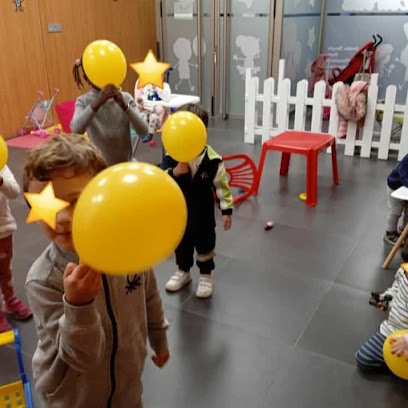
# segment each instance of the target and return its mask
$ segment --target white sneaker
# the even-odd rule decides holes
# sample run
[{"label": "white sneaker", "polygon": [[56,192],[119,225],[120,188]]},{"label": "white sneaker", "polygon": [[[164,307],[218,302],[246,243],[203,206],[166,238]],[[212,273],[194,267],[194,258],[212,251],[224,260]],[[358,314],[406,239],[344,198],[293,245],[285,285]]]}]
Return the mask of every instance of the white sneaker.
[{"label": "white sneaker", "polygon": [[211,275],[200,275],[198,287],[196,293],[196,297],[199,298],[208,298],[212,296],[213,290],[214,285],[213,282]]},{"label": "white sneaker", "polygon": [[186,285],[192,281],[191,277],[190,272],[186,272],[178,270],[174,274],[166,284],[165,287],[167,291],[174,292],[178,291],[184,287]]}]

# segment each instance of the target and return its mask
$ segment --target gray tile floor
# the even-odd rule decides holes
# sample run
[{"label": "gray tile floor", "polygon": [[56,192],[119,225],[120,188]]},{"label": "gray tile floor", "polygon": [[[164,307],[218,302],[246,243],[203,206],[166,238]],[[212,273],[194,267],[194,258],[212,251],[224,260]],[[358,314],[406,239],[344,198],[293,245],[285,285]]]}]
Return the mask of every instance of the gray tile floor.
[{"label": "gray tile floor", "polygon": [[[372,159],[346,158],[339,152],[340,187],[333,187],[329,155],[321,154],[319,165],[319,200],[317,208],[309,208],[297,198],[305,189],[305,162],[301,157],[293,157],[289,177],[278,177],[279,156],[271,152],[267,160],[259,196],[245,202],[237,208],[233,217],[233,229],[229,233],[218,230],[218,237],[214,297],[206,301],[196,299],[194,293],[197,280],[182,292],[171,295],[164,292],[164,284],[175,268],[172,260],[166,261],[156,269],[170,327],[171,360],[165,369],[159,370],[147,361],[144,377],[146,407],[155,408],[225,407],[244,408],[285,408],[406,407],[408,391],[407,384],[389,375],[364,376],[357,371],[354,362],[354,353],[357,347],[377,329],[384,315],[368,305],[369,292],[374,289],[382,289],[391,284],[400,259],[395,259],[389,271],[380,268],[388,249],[382,240],[386,211],[385,179],[395,162]],[[15,236],[14,278],[18,294],[24,298],[24,279],[30,265],[47,243],[35,226],[24,224],[27,210],[20,197],[12,206],[20,228]],[[244,145],[242,121],[212,122],[210,142],[223,155],[242,152],[258,160],[261,145]],[[25,361],[31,378],[30,362],[36,343],[34,327],[32,321],[25,323],[16,323],[21,332]],[[0,384],[11,382],[17,372],[13,351],[3,347],[0,351]],[[139,159],[155,163],[160,161],[160,147],[153,148],[143,145],[139,151]],[[24,150],[11,150],[10,166],[20,181]],[[275,228],[267,232],[262,228],[267,220],[275,220]]]}]

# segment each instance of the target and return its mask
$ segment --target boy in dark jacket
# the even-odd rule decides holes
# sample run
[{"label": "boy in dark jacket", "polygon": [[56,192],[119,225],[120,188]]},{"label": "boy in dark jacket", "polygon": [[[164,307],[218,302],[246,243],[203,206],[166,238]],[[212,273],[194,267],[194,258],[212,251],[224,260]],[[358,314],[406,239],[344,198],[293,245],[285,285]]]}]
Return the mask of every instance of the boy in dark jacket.
[{"label": "boy in dark jacket", "polygon": [[[211,272],[215,267],[214,263],[216,234],[215,235],[214,197],[215,191],[222,214],[224,230],[229,230],[231,226],[231,217],[233,209],[233,198],[228,183],[228,177],[221,156],[217,154],[211,146],[207,145],[202,153],[195,159],[188,163],[179,163],[166,154],[161,167],[167,171],[176,181],[182,190],[186,199],[188,210],[188,219],[186,231],[182,240],[176,251],[176,261],[178,269],[166,284],[166,290],[173,292],[180,290],[191,281],[190,269],[194,263],[194,247],[197,252],[197,265],[200,270],[200,276],[196,296],[200,298],[210,298],[213,292],[213,283]],[[208,126],[208,114],[200,105],[188,104],[178,110],[189,111],[197,115],[202,120],[206,127]]]},{"label": "boy in dark jacket", "polygon": [[387,219],[386,231],[384,236],[384,240],[392,245],[394,245],[398,239],[399,235],[398,230],[398,221],[404,211],[404,227],[408,221],[408,201],[400,200],[390,196],[393,192],[403,186],[408,187],[408,155],[406,155],[393,171],[388,175],[387,182],[388,205],[389,211]]}]

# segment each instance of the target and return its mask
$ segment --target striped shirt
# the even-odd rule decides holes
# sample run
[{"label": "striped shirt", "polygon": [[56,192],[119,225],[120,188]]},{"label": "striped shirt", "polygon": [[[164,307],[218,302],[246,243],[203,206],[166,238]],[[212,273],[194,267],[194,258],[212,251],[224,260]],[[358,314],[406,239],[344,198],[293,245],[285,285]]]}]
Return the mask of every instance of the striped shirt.
[{"label": "striped shirt", "polygon": [[396,331],[401,330],[408,329],[408,279],[407,274],[401,266],[396,273],[394,282],[391,288],[385,291],[383,295],[390,295],[393,297],[390,308],[388,319],[383,321],[380,327],[380,331],[384,336],[388,336]]}]

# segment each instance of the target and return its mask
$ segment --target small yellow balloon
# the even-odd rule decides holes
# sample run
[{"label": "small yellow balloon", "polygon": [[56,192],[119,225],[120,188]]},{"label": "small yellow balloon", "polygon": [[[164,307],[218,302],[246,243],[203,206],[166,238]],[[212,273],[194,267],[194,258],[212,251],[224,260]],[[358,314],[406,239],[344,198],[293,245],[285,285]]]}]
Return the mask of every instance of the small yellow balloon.
[{"label": "small yellow balloon", "polygon": [[184,196],[177,184],[169,175],[157,167],[149,164],[128,162],[115,165],[98,174],[84,189],[76,205],[73,217],[73,241],[81,262],[97,270],[111,274],[119,275],[140,273],[160,262],[173,252],[183,237],[187,220],[187,209]]},{"label": "small yellow balloon", "polygon": [[84,52],[82,60],[84,71],[86,75],[92,84],[99,88],[102,88],[109,84],[112,84],[118,87],[122,84],[126,77],[127,67],[126,59],[120,48],[115,44],[106,40],[97,40],[88,45]]},{"label": "small yellow balloon", "polygon": [[2,170],[7,163],[8,159],[8,148],[2,136],[0,134],[0,170]]},{"label": "small yellow balloon", "polygon": [[204,149],[206,144],[207,134],[206,127],[200,118],[191,112],[187,111],[180,111],[171,115],[166,121],[162,129],[162,140],[164,148],[170,156],[178,162],[187,163],[197,157]]},{"label": "small yellow balloon", "polygon": [[399,357],[391,353],[391,347],[390,338],[399,338],[403,336],[408,334],[408,330],[402,330],[394,333],[389,336],[384,343],[383,349],[383,353],[384,359],[389,369],[397,376],[403,379],[408,380],[408,363],[404,356]]},{"label": "small yellow balloon", "polygon": [[299,199],[302,201],[306,201],[307,199],[307,194],[305,193],[300,193],[299,195]]}]

